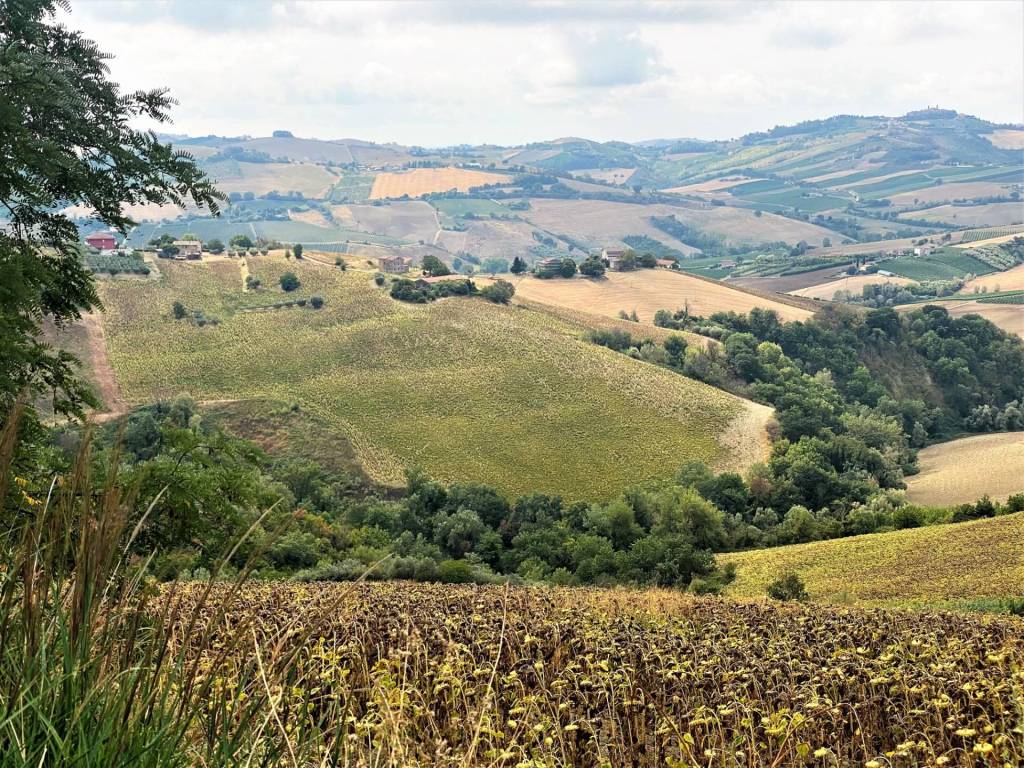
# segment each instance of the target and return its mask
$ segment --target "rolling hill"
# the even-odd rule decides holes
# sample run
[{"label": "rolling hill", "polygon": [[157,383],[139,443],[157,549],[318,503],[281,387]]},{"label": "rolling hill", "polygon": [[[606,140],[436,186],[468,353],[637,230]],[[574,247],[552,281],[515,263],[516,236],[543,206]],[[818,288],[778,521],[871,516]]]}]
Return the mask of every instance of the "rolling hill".
[{"label": "rolling hill", "polygon": [[964,602],[984,598],[994,599],[1019,596],[1024,577],[1024,512],[999,517],[788,546],[718,556],[721,561],[735,564],[738,578],[728,589],[728,594],[738,597],[763,597],[769,583],[786,571],[796,572],[804,580],[811,598],[826,602],[853,602],[872,605],[922,605]]},{"label": "rolling hill", "polygon": [[[684,460],[698,458],[716,466],[742,468],[763,458],[765,425],[772,411],[663,369],[638,362],[583,340],[579,326],[545,313],[458,297],[423,306],[397,302],[371,280],[372,273],[338,269],[309,261],[287,264],[280,255],[248,258],[247,272],[263,282],[260,290],[244,290],[239,260],[226,259],[197,263],[160,263],[161,280],[102,282],[110,360],[127,403],[142,403],[186,393],[200,401],[255,398],[296,405],[349,440],[364,471],[379,484],[400,484],[404,468],[420,467],[441,480],[470,479],[491,484],[510,495],[541,490],[574,499],[605,498],[644,478],[669,477]],[[301,289],[285,296],[277,287],[280,275],[289,268],[301,278]],[[324,308],[267,306],[316,294],[324,298]],[[172,302],[182,301],[192,316],[199,311],[203,322],[173,319]]]}]

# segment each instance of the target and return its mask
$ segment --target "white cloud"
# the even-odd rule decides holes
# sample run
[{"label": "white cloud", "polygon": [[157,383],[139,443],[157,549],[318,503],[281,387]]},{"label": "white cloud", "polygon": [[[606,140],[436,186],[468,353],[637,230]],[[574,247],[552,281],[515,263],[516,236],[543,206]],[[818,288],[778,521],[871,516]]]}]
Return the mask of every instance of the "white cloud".
[{"label": "white cloud", "polygon": [[518,143],[565,135],[631,140],[660,136],[728,137],[776,125],[838,113],[895,114],[936,103],[1000,122],[1023,122],[1024,4],[972,2],[922,3],[833,2],[697,3],[344,3],[273,0],[190,2],[184,0],[75,2],[69,21],[114,55],[111,72],[128,88],[168,86],[177,99],[174,132],[264,135],[277,127],[324,138],[353,137],[429,145],[468,142]]}]

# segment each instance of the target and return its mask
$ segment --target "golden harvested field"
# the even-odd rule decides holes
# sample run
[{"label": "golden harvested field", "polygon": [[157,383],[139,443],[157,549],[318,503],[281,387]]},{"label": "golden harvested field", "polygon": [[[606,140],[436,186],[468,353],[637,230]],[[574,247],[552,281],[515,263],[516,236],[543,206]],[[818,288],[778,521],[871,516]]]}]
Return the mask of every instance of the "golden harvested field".
[{"label": "golden harvested field", "polygon": [[444,168],[421,168],[408,171],[379,173],[375,178],[369,199],[399,198],[405,195],[416,197],[431,193],[445,192],[455,189],[461,192],[467,192],[473,187],[510,181],[510,177],[506,175],[453,167]]},{"label": "golden harvested field", "polygon": [[667,270],[639,270],[632,272],[608,272],[603,279],[594,280],[577,276],[571,279],[540,279],[529,275],[512,279],[519,297],[617,318],[620,311],[636,311],[641,322],[652,323],[655,314],[660,308],[673,312],[688,305],[692,314],[706,316],[718,311],[732,311],[744,313],[756,307],[776,310],[785,321],[809,319],[813,312],[770,297],[748,292],[725,284]]},{"label": "golden harvested field", "polygon": [[860,295],[864,286],[891,283],[901,285],[915,284],[913,280],[897,276],[890,277],[876,274],[860,274],[854,276],[844,277],[820,284],[791,291],[791,295],[827,300],[831,300],[837,291],[849,291],[855,295]]},{"label": "golden harvested field", "polygon": [[1013,186],[1004,182],[976,181],[973,182],[948,183],[936,186],[931,186],[908,192],[893,195],[888,198],[894,206],[912,205],[916,201],[920,203],[932,202],[937,203],[962,199],[970,199],[1002,195],[1006,196]]},{"label": "golden harvested field", "polygon": [[942,205],[914,212],[906,215],[915,219],[920,219],[957,226],[985,227],[992,226],[1007,226],[1024,222],[1024,201],[981,204],[973,206],[962,206]]},{"label": "golden harvested field", "polygon": [[322,167],[317,165],[304,163],[253,163],[230,160],[205,164],[205,168],[222,192],[251,192],[258,196],[275,190],[282,192],[295,191],[302,192],[306,197],[317,198],[323,197],[338,179]]},{"label": "golden harvested field", "polygon": [[516,254],[527,254],[529,248],[538,245],[533,236],[535,228],[527,222],[521,221],[490,220],[476,221],[462,221],[465,227],[465,231],[442,230],[438,235],[436,243],[451,253],[466,251],[482,259],[493,257],[509,260]]},{"label": "golden harvested field", "polygon": [[1008,270],[977,277],[966,283],[961,292],[966,295],[972,294],[975,288],[980,289],[984,288],[990,291],[1024,290],[1024,264],[1020,264]]},{"label": "golden harvested field", "polygon": [[[295,404],[348,439],[367,475],[384,485],[400,485],[405,467],[418,466],[442,481],[473,480],[493,485],[510,496],[539,491],[576,499],[604,499],[641,480],[670,477],[687,458],[741,469],[764,457],[762,437],[770,410],[671,372],[584,341],[580,327],[522,307],[504,307],[473,298],[455,298],[420,306],[394,301],[363,272],[344,272],[308,261],[288,263],[274,255],[247,259],[251,273],[262,280],[263,289],[243,292],[237,262],[168,263],[162,281],[105,282],[102,286],[111,363],[126,401],[140,403],[187,393],[197,400],[262,399]],[[202,327],[172,318],[171,306],[175,299],[221,323]],[[299,306],[255,312],[241,310],[316,294],[325,298],[322,310]],[[303,285],[287,297],[276,285],[284,270],[296,271]]]},{"label": "golden harvested field", "polygon": [[1019,595],[1024,581],[1024,512],[999,517],[816,542],[718,556],[719,561],[737,565],[737,579],[726,591],[737,597],[763,597],[770,582],[789,570],[801,575],[812,599],[829,602],[858,602],[873,605],[920,605]]},{"label": "golden harvested field", "polygon": [[[1019,708],[1024,686],[1024,623],[1015,619],[733,602],[666,591],[598,590],[398,583],[362,585],[274,583],[249,584],[230,602],[222,624],[210,610],[188,636],[179,625],[177,642],[189,658],[201,653],[198,638],[214,634],[213,649],[226,648],[225,688],[239,691],[239,709],[257,702],[256,722],[271,718],[262,691],[276,690],[277,728],[267,727],[268,740],[286,732],[314,739],[323,752],[307,764],[366,766],[524,767],[587,766],[758,768],[885,766],[1020,766],[1024,758]],[[164,600],[181,599],[186,617],[203,585],[194,583],[165,594]],[[265,648],[260,659],[273,659],[295,650],[294,665],[257,661],[253,646]],[[213,599],[229,599],[223,586]]]},{"label": "golden harvested field", "polygon": [[743,181],[749,178],[742,175],[730,175],[724,177],[716,178],[681,186],[660,190],[669,193],[685,195],[715,192],[738,184]]},{"label": "golden harvested field", "polygon": [[1024,149],[1024,130],[1010,129],[999,129],[985,136],[994,146],[1004,149]]},{"label": "golden harvested field", "polygon": [[[941,506],[975,501],[985,494],[996,500],[1005,500],[1009,495],[1024,492],[1024,432],[1005,432],[972,436],[930,446],[919,452],[920,473],[907,478],[907,498],[917,504]],[[1024,315],[1024,310],[1018,305],[1016,309]]]}]

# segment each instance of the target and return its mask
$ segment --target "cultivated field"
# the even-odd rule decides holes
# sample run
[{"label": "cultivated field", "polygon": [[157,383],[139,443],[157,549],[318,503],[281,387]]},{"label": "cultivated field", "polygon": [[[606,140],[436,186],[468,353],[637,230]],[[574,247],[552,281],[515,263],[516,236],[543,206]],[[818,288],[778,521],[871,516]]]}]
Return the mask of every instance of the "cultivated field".
[{"label": "cultivated field", "polygon": [[827,300],[831,300],[837,291],[848,291],[855,295],[860,295],[864,286],[891,283],[899,285],[912,285],[915,281],[906,278],[895,276],[889,277],[876,274],[857,274],[859,275],[845,277],[809,287],[799,289],[792,291],[792,295]]},{"label": "cultivated field", "polygon": [[595,280],[578,276],[572,279],[541,279],[527,275],[512,279],[519,297],[616,318],[621,310],[630,313],[635,310],[642,323],[652,323],[655,313],[662,308],[671,312],[688,307],[692,315],[707,316],[719,311],[746,313],[756,307],[775,310],[784,320],[801,320],[812,316],[812,311],[770,297],[730,287],[725,284],[667,270],[639,270],[632,272],[608,272],[604,278]]},{"label": "cultivated field", "polygon": [[748,177],[740,175],[731,175],[723,177],[715,178],[682,186],[674,187],[662,190],[663,192],[684,195],[698,195],[704,193],[716,192],[739,184],[748,179]]},{"label": "cultivated field", "polygon": [[1024,202],[1015,202],[993,203],[970,206],[941,205],[907,214],[910,218],[927,220],[957,226],[979,227],[1012,225],[1024,222]]},{"label": "cultivated field", "polygon": [[510,181],[509,176],[505,175],[452,167],[445,168],[423,168],[400,172],[391,172],[381,173],[376,176],[370,195],[370,199],[399,198],[403,196],[418,197],[426,194],[445,192],[455,189],[461,192],[467,192],[473,187]]},{"label": "cultivated field", "polygon": [[627,184],[630,178],[636,172],[637,168],[592,168],[571,171],[572,175],[581,178],[587,177],[613,184]]},{"label": "cultivated field", "polygon": [[918,203],[938,203],[962,199],[970,199],[1003,195],[1007,195],[1012,187],[1005,183],[982,181],[970,182],[952,183],[933,186],[894,195],[889,198],[894,206],[903,206]]},{"label": "cultivated field", "polygon": [[991,143],[997,147],[1004,149],[1024,149],[1024,130],[1008,129],[999,129],[985,136]]},{"label": "cultivated field", "polygon": [[273,191],[283,192],[296,191],[310,198],[325,198],[337,178],[321,166],[301,163],[254,163],[229,160],[209,163],[203,165],[222,192],[251,192],[258,196]]},{"label": "cultivated field", "polygon": [[[1024,309],[1019,305],[982,302],[974,300],[960,300],[958,293],[957,298],[934,302],[947,310],[952,317],[962,317],[969,314],[980,315],[1005,331],[1020,336],[1024,339]],[[920,308],[922,304],[911,304],[895,307],[899,311],[907,312]]]},{"label": "cultivated field", "polygon": [[[250,272],[262,280],[262,290],[243,292],[237,262],[168,264],[163,281],[103,284],[111,360],[125,398],[136,404],[186,393],[198,400],[261,398],[294,403],[348,438],[366,473],[379,483],[400,484],[406,467],[418,466],[442,480],[470,479],[494,485],[511,496],[539,490],[575,499],[607,498],[628,485],[649,478],[670,476],[683,461],[694,457],[720,467],[751,464],[750,442],[761,445],[767,410],[671,372],[639,362],[581,339],[581,330],[547,315],[518,307],[502,307],[477,299],[451,299],[424,306],[396,302],[364,272],[344,272],[319,264],[291,262],[273,256],[248,258]],[[316,294],[325,298],[321,311],[299,306],[256,312],[238,310]],[[171,305],[175,299],[221,323],[204,327],[171,318]],[[295,270],[303,283],[299,291],[286,296],[275,286],[285,269]]]},{"label": "cultivated field", "polygon": [[[1024,625],[1018,620],[936,614],[736,603],[666,591],[597,590],[396,583],[373,585],[264,583],[247,586],[234,598],[212,648],[227,648],[229,687],[240,677],[276,691],[279,731],[323,739],[322,763],[336,765],[493,767],[534,766],[743,766],[749,768],[808,766],[1021,765],[1024,743],[1017,731],[1024,661]],[[254,670],[253,645],[269,649],[278,644],[282,655],[294,648],[299,656],[288,680]],[[205,620],[181,640],[187,649],[205,634]],[[197,584],[184,588],[186,607],[202,587]],[[249,639],[233,646],[233,632]]]},{"label": "cultivated field", "polygon": [[533,235],[535,228],[527,222],[511,220],[489,220],[477,221],[465,220],[465,231],[442,230],[437,238],[437,244],[445,248],[453,254],[462,251],[468,252],[481,259],[490,257],[503,258],[509,261],[517,254],[529,258],[528,249],[538,244]]},{"label": "cultivated field", "polygon": [[[920,473],[907,478],[907,498],[918,504],[938,506],[972,502],[986,494],[996,500],[1005,500],[1009,495],[1024,492],[1024,432],[1005,432],[972,436],[927,447],[919,453]],[[1024,308],[1016,306],[1017,313],[1024,315]]]},{"label": "cultivated field", "polygon": [[425,201],[394,201],[384,205],[341,205],[332,207],[332,212],[336,219],[340,218],[354,228],[413,242],[421,240],[431,243],[438,228],[433,208]]},{"label": "cultivated field", "polygon": [[833,602],[857,602],[875,605],[917,605],[1019,596],[1024,577],[1024,512],[994,518],[881,533],[718,556],[720,561],[735,563],[738,577],[727,593],[741,597],[764,597],[768,584],[786,571],[796,572],[805,582],[809,593],[814,600]]},{"label": "cultivated field", "polygon": [[1024,289],[1024,264],[1020,264],[1008,270],[974,278],[965,285],[961,293],[969,295],[977,288],[992,291],[1001,291],[1020,290]]}]

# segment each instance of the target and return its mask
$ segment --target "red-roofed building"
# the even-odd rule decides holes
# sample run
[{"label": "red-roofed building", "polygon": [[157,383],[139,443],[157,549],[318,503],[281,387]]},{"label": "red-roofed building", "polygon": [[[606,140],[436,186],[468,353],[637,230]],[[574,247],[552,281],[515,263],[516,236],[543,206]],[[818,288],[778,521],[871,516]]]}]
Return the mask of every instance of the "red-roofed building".
[{"label": "red-roofed building", "polygon": [[106,232],[104,233],[95,233],[90,235],[85,238],[85,242],[92,247],[101,250],[114,250],[117,246],[117,242],[113,233]]}]

